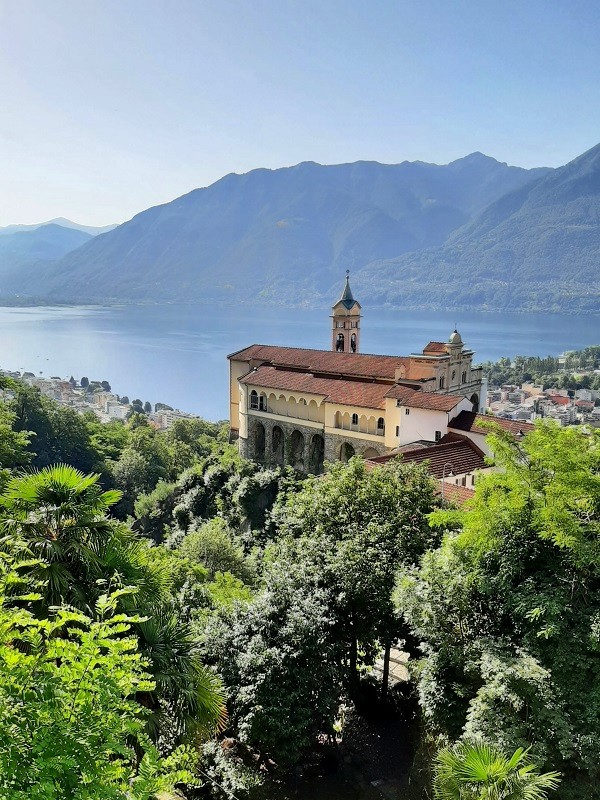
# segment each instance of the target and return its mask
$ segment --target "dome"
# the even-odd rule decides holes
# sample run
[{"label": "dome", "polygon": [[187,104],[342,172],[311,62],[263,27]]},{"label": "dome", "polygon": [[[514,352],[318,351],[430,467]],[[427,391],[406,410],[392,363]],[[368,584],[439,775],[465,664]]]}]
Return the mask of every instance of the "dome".
[{"label": "dome", "polygon": [[449,343],[452,344],[462,344],[462,338],[461,336],[455,328],[449,338]]}]

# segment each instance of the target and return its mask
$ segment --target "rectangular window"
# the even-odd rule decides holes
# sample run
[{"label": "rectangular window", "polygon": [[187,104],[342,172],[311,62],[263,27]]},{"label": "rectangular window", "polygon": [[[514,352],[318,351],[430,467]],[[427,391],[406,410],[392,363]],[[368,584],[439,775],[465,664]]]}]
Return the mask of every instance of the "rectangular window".
[{"label": "rectangular window", "polygon": [[410,410],[411,409],[407,408],[405,410],[405,415],[409,415],[410,414]]},{"label": "rectangular window", "polygon": [[437,442],[442,438],[442,434],[441,431],[437,430],[435,432],[435,441]]},{"label": "rectangular window", "polygon": [[396,437],[399,437],[400,433],[400,427],[398,426],[396,426]]}]

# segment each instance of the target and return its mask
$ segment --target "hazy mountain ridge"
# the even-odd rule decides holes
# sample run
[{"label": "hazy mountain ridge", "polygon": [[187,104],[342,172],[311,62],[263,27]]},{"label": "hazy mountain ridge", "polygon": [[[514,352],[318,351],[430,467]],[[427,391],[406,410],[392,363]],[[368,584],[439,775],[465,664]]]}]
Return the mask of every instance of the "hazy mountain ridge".
[{"label": "hazy mountain ridge", "polygon": [[65,228],[56,224],[49,224],[29,230],[20,230],[0,236],[0,287],[10,280],[20,283],[20,275],[26,273],[30,275],[41,269],[45,265],[56,262],[68,253],[80,247],[93,238],[90,234],[81,230]]},{"label": "hazy mountain ridge", "polygon": [[[401,254],[442,244],[453,233],[499,197],[533,182],[549,170],[527,170],[508,166],[477,152],[444,166],[415,162],[387,165],[371,162],[325,166],[309,162],[278,170],[259,169],[243,175],[229,174],[209,187],[195,190],[167,204],[148,209],[112,231],[94,239],[36,275],[36,294],[55,302],[151,301],[258,300],[289,303],[310,302],[329,294],[345,268],[359,270],[376,261],[394,258]],[[4,281],[0,294],[25,290],[33,284],[32,276],[23,272]]]},{"label": "hazy mountain ridge", "polygon": [[0,227],[0,236],[9,235],[16,233],[33,231],[51,225],[56,225],[65,228],[84,232],[94,236],[110,231],[117,227],[117,223],[105,226],[87,226],[76,223],[63,217],[59,217],[46,222],[30,224],[16,224]]},{"label": "hazy mountain ridge", "polygon": [[506,309],[600,310],[600,144],[568,164],[495,201],[472,221],[451,234],[443,246],[368,265],[356,278],[356,285],[365,289],[377,285],[372,299],[393,304],[438,306],[441,295],[451,304]]},{"label": "hazy mountain ridge", "polygon": [[0,296],[48,302],[96,303],[109,302],[151,302],[254,301],[294,305],[321,302],[337,290],[344,268],[353,269],[353,285],[363,301],[372,305],[595,311],[600,309],[598,258],[600,251],[600,145],[559,169],[522,170],[477,153],[443,166],[415,162],[387,165],[371,162],[325,166],[309,162],[278,170],[259,169],[243,175],[230,174],[206,188],[197,189],[169,203],[146,210],[115,229],[56,256],[17,261],[13,268],[5,267],[0,246]]}]

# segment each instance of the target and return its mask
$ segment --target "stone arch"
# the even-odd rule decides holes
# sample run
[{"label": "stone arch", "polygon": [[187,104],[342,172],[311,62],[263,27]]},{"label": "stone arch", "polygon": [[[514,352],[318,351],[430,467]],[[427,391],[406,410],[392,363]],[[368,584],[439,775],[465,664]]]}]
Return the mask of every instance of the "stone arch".
[{"label": "stone arch", "polygon": [[284,434],[282,428],[277,425],[273,427],[272,434],[272,459],[275,464],[282,466],[284,465]]},{"label": "stone arch", "polygon": [[324,460],[324,452],[325,444],[323,436],[316,434],[311,438],[309,453],[309,463],[308,468],[311,473],[316,474],[320,474],[323,472]]},{"label": "stone arch", "polygon": [[290,439],[289,464],[298,471],[304,471],[304,437],[300,430],[295,429],[292,433]]},{"label": "stone arch", "polygon": [[372,447],[367,447],[363,454],[363,458],[366,459],[371,459],[380,455],[378,451],[376,449]]},{"label": "stone arch", "polygon": [[263,424],[259,422],[256,424],[254,432],[254,456],[256,460],[264,461],[265,457],[265,445],[266,437],[265,428]]},{"label": "stone arch", "polygon": [[479,397],[476,392],[471,396],[470,400],[473,405],[473,410],[476,414],[479,410]]},{"label": "stone arch", "polygon": [[353,446],[348,442],[343,442],[340,447],[339,454],[339,460],[345,463],[349,461],[349,459],[355,455],[355,450]]}]

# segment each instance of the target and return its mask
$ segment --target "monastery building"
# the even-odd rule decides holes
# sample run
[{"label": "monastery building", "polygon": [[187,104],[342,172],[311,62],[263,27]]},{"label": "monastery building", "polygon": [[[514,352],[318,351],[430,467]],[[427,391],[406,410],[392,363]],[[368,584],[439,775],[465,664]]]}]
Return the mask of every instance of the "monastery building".
[{"label": "monastery building", "polygon": [[230,422],[232,439],[239,439],[240,452],[244,457],[273,465],[289,464],[300,472],[321,473],[325,461],[347,460],[355,454],[374,459],[456,441],[472,442],[483,468],[484,433],[476,429],[477,412],[486,405],[486,387],[481,368],[472,367],[474,352],[466,348],[457,329],[452,332],[447,342],[429,342],[421,353],[405,356],[370,355],[360,353],[361,305],[353,298],[348,274],[342,295],[332,308],[331,350],[318,350],[254,344],[230,355]]}]

